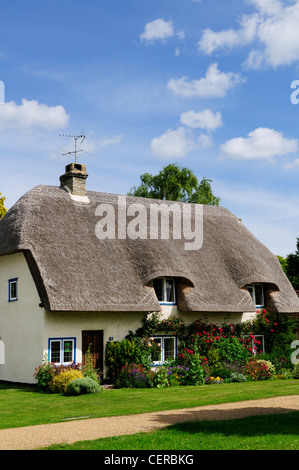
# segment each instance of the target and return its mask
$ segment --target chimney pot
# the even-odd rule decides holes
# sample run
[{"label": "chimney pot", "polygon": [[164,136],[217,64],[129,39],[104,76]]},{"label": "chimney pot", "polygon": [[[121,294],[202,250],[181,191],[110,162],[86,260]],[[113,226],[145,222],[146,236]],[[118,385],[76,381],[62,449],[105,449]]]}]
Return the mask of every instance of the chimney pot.
[{"label": "chimney pot", "polygon": [[74,163],[69,163],[65,168],[65,173],[60,176],[60,186],[65,189],[70,191],[71,194],[77,196],[86,196],[86,180],[88,176],[86,169],[86,165],[82,164]]}]

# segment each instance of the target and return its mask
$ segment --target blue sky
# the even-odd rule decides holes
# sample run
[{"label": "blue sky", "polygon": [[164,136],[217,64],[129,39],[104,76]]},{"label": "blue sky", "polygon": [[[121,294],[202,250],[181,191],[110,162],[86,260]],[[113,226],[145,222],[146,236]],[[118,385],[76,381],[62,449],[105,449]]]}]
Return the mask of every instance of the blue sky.
[{"label": "blue sky", "polygon": [[193,170],[199,179],[211,178],[213,193],[221,198],[221,205],[233,212],[274,254],[283,256],[296,250],[296,238],[299,234],[299,196],[298,192],[299,158],[299,1],[290,0],[77,0],[11,0],[2,3],[0,21],[0,79],[6,88],[3,100],[0,87],[0,191],[6,198],[6,208],[10,207],[27,191],[38,184],[59,185],[59,177],[71,159],[61,154],[73,150],[73,141],[59,134],[79,134],[82,128],[87,136],[81,147],[80,162],[86,164],[88,172],[87,189],[124,195],[139,182],[140,173],[156,173],[169,163],[178,163]]}]

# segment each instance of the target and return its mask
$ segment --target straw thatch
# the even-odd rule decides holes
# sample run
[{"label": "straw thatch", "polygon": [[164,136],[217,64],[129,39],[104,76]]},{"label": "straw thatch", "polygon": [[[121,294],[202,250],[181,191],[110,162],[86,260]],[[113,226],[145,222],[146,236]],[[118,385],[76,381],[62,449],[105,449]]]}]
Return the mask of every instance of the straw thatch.
[{"label": "straw thatch", "polygon": [[[178,304],[179,310],[201,312],[254,312],[255,307],[245,286],[250,283],[261,282],[267,286],[267,302],[272,310],[283,313],[299,313],[299,299],[282,270],[276,257],[250,233],[236,217],[222,207],[203,206],[203,245],[201,249],[188,251],[184,248],[185,240],[115,239],[98,240],[94,229],[99,219],[95,211],[99,203],[113,205],[117,214],[117,195],[87,191],[90,204],[74,201],[64,189],[51,186],[37,186],[22,197],[8,212],[0,222],[0,255],[23,251],[25,255],[44,307],[50,311],[157,311],[161,308],[152,286],[152,279],[162,276],[177,277]],[[128,197],[127,204],[142,203],[147,209],[151,203],[158,201]]]}]

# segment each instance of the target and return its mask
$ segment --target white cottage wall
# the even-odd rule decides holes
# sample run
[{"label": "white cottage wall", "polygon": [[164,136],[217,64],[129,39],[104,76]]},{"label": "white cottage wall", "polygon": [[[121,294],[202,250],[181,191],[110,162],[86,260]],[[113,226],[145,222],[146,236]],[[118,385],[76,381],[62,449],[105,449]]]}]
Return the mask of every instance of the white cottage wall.
[{"label": "white cottage wall", "polygon": [[[37,290],[23,253],[17,253],[0,257],[0,336],[4,353],[4,360],[0,361],[0,380],[7,381],[25,383],[33,383],[34,379],[33,375],[37,366],[41,363],[42,357],[43,332],[44,326],[44,309],[39,306],[40,300]],[[9,279],[17,279],[17,300],[9,301]]]}]

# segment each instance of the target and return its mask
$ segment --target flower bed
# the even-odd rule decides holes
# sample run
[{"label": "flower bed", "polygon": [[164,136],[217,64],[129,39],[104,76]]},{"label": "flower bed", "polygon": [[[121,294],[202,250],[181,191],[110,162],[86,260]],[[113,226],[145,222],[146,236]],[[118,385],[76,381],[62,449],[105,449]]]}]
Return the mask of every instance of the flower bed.
[{"label": "flower bed", "polygon": [[[114,383],[117,376],[117,386],[144,387],[157,387],[195,385],[234,382],[243,382],[247,380],[267,380],[275,378],[291,376],[294,366],[290,361],[290,346],[295,334],[296,325],[290,318],[273,316],[264,309],[257,311],[257,317],[252,321],[238,324],[228,323],[222,325],[208,324],[199,319],[189,326],[179,317],[160,320],[158,314],[151,314],[143,322],[142,326],[134,333],[130,333],[125,340],[107,344],[106,353],[106,363],[109,369],[109,377]],[[159,345],[154,340],[155,335],[177,336],[178,344],[177,358],[167,364],[152,369],[151,365],[160,357]],[[255,335],[262,335],[266,340],[267,350],[264,354],[257,353],[262,345]]]}]

